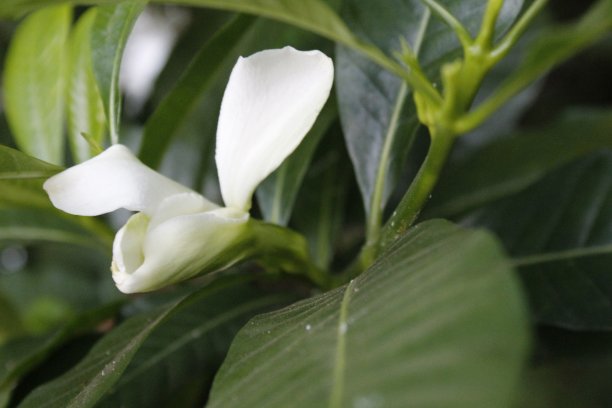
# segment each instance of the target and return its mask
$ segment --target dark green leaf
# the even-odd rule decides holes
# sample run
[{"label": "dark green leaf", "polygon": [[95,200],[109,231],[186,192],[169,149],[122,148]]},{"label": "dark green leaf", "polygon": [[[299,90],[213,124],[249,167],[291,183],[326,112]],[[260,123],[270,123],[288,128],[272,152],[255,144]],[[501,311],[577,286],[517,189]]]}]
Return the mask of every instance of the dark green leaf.
[{"label": "dark green leaf", "polygon": [[91,45],[93,64],[93,69],[97,81],[107,117],[107,121],[112,142],[117,143],[119,139],[119,125],[121,106],[119,82],[120,67],[124,49],[129,35],[137,18],[145,6],[146,0],[128,1],[115,5],[102,6],[98,7],[94,24],[91,30]]},{"label": "dark green leaf", "polygon": [[510,405],[526,351],[527,330],[520,290],[507,260],[494,240],[485,233],[462,230],[444,221],[432,221],[417,226],[394,246],[369,270],[346,286],[296,304],[280,311],[256,317],[239,332],[213,385],[209,407],[311,407],[315,406],[462,407],[505,407]]},{"label": "dark green leaf", "polygon": [[24,152],[41,159],[57,164],[63,164],[64,142],[63,131],[64,95],[66,71],[65,62],[66,42],[70,25],[71,9],[67,6],[55,6],[38,11],[27,17],[19,27],[11,43],[8,53],[3,77],[5,106],[6,114],[16,143]]},{"label": "dark green leaf", "polygon": [[144,163],[154,168],[159,167],[164,153],[188,116],[197,107],[197,103],[201,100],[203,93],[207,91],[218,77],[219,71],[226,65],[228,52],[250,33],[249,29],[253,22],[253,18],[242,16],[238,16],[216,33],[203,47],[194,58],[175,87],[161,102],[146,124],[139,156]]},{"label": "dark green leaf", "polygon": [[321,112],[315,124],[297,149],[285,160],[281,166],[260,184],[256,192],[259,206],[266,221],[285,226],[288,224],[298,192],[318,143],[337,117],[335,100],[330,100],[325,106]]},{"label": "dark green leaf", "polygon": [[81,333],[90,331],[102,321],[114,316],[118,310],[119,304],[115,303],[102,308],[90,311],[74,318],[63,326],[52,333],[37,337],[28,337],[12,341],[0,347],[0,389],[0,393],[10,396],[11,391],[18,379],[30,371],[42,362],[54,351],[68,340]]},{"label": "dark green leaf", "polygon": [[[353,50],[341,46],[337,47],[337,80],[340,114],[347,144],[362,195],[366,212],[370,212],[374,204],[379,212],[385,205],[403,169],[416,129],[419,125],[411,98],[412,94],[400,78],[384,70]],[[357,35],[372,42],[388,54],[400,51],[400,39],[408,40],[427,72],[436,75],[442,64],[457,56],[460,46],[452,30],[432,16],[421,0],[395,0],[382,5],[376,0],[351,0],[344,2],[343,15],[349,27],[355,29]],[[486,3],[480,0],[461,1],[447,0],[439,2],[444,5],[473,32],[478,28]],[[499,21],[499,30],[503,31],[514,19],[521,9],[522,1],[506,2]]]},{"label": "dark green leaf", "polygon": [[520,131],[512,135],[487,143],[448,165],[440,180],[427,209],[427,215],[442,216],[453,215],[520,191],[539,180],[549,172],[558,167],[595,150],[606,147],[612,147],[612,110],[571,110],[549,124],[535,129]]},{"label": "dark green leaf", "polygon": [[[127,367],[150,334],[159,327],[161,331],[157,333],[157,340],[162,340],[162,344],[155,345],[155,339],[148,345],[158,347],[159,354],[152,354],[151,349],[145,350],[135,363],[134,367],[126,372],[125,383],[117,383],[119,398],[147,400],[147,396],[129,390],[130,385],[138,384],[151,393],[147,380],[163,377],[164,364],[180,364],[178,360],[173,362],[163,358],[165,354],[174,356],[190,352],[182,347],[195,344],[197,340],[214,341],[214,335],[224,331],[256,313],[288,300],[288,295],[272,295],[262,296],[261,292],[245,287],[244,283],[218,282],[210,286],[166,307],[132,317],[113,330],[97,343],[80,363],[65,374],[37,389],[24,400],[22,407],[89,407],[94,405],[120,378]],[[168,332],[172,326],[181,322],[195,325],[178,337],[176,331]],[[155,372],[142,372],[148,368],[155,367]],[[164,382],[163,388],[173,385]],[[187,371],[182,374],[188,376],[191,372]],[[164,324],[170,325],[162,330]],[[186,316],[195,312],[195,316]],[[144,380],[142,376],[151,376]]]},{"label": "dark green leaf", "polygon": [[606,151],[589,157],[556,171],[522,193],[476,211],[465,218],[471,225],[486,226],[499,235],[508,250],[516,259],[530,299],[536,321],[573,329],[612,329],[612,277],[609,271],[612,260],[612,152]]},{"label": "dark green leaf", "polygon": [[90,44],[91,30],[96,17],[96,9],[92,7],[79,20],[71,34],[67,99],[68,119],[68,133],[72,155],[76,162],[85,161],[99,152],[89,144],[88,139],[103,147],[105,132],[105,117],[104,108],[93,71],[91,48]]},{"label": "dark green leaf", "polygon": [[303,186],[299,193],[296,203],[296,210],[291,222],[297,230],[305,236],[309,244],[311,258],[322,270],[328,270],[333,259],[334,249],[338,242],[338,236],[345,217],[344,212],[346,207],[347,193],[351,183],[348,156],[344,150],[340,127],[337,123],[329,131],[315,156],[314,164],[309,168],[304,180]]}]

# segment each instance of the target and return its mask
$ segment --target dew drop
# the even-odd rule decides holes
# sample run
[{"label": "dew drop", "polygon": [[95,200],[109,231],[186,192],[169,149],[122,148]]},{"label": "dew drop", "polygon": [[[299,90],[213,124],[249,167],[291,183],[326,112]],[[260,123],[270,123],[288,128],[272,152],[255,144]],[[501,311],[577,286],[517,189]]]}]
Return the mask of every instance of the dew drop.
[{"label": "dew drop", "polygon": [[311,326],[310,324],[306,324],[305,327],[306,331],[310,331],[312,327]]},{"label": "dew drop", "polygon": [[346,323],[341,323],[339,327],[339,330],[340,334],[345,334],[347,332],[348,326]]}]

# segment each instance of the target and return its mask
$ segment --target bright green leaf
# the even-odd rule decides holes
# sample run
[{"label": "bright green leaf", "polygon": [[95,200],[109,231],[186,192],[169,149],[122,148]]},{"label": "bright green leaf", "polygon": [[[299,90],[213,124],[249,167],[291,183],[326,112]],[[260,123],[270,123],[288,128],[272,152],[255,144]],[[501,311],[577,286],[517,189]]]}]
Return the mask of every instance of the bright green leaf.
[{"label": "bright green leaf", "polygon": [[104,108],[93,71],[91,47],[90,43],[91,31],[96,15],[96,9],[92,7],[79,20],[71,34],[67,98],[68,133],[72,154],[76,162],[82,162],[94,156],[98,151],[92,147],[88,139],[99,146],[103,145],[105,133],[105,117]]},{"label": "bright green leaf", "polygon": [[251,320],[237,336],[213,385],[208,407],[265,407],[362,406],[466,408],[510,406],[526,352],[527,330],[521,294],[509,263],[497,244],[487,233],[462,230],[444,221],[432,221],[416,227],[380,258],[380,262],[346,286]]},{"label": "bright green leaf", "polygon": [[24,152],[41,159],[57,164],[63,164],[64,142],[63,128],[64,110],[64,88],[66,73],[65,61],[66,53],[66,42],[70,25],[71,9],[67,6],[57,6],[40,10],[27,17],[18,28],[9,48],[3,78],[6,115],[16,143]]},{"label": "bright green leaf", "polygon": [[121,107],[121,98],[119,86],[119,78],[121,62],[125,45],[137,18],[147,4],[145,0],[137,1],[128,1],[115,5],[101,6],[97,8],[96,18],[91,31],[91,46],[93,62],[93,68],[105,109],[111,140],[114,144],[119,141],[119,126]]}]

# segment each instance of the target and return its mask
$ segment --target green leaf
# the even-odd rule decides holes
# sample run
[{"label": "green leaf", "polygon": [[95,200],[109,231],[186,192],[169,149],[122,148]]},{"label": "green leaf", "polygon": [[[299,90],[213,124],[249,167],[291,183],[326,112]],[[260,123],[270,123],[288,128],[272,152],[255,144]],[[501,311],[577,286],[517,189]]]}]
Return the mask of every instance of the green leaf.
[{"label": "green leaf", "polygon": [[119,124],[121,107],[119,81],[120,67],[124,49],[128,38],[137,18],[146,5],[146,0],[127,1],[114,5],[101,6],[97,8],[96,18],[90,33],[93,64],[93,68],[103,102],[112,143],[119,143]]},{"label": "green leaf", "polygon": [[520,194],[510,197],[476,211],[466,217],[465,223],[486,227],[498,234],[518,266],[530,299],[534,317],[538,322],[581,330],[612,330],[612,278],[609,272],[609,266],[612,261],[612,152],[608,150],[590,156],[556,171]]},{"label": "green leaf", "polygon": [[66,41],[70,25],[71,9],[66,5],[42,9],[27,17],[18,28],[9,48],[3,78],[6,115],[16,143],[22,151],[36,157],[57,164],[63,164],[63,150],[64,146],[63,129],[65,66]]},{"label": "green leaf", "polygon": [[[135,366],[126,372],[126,383],[122,386],[120,381],[116,390],[125,392],[124,397],[130,399],[148,398],[147,396],[135,395],[125,387],[129,387],[131,381],[144,381],[141,376],[163,376],[164,363],[179,364],[179,361],[164,360],[166,356],[173,356],[190,352],[182,347],[196,344],[197,340],[212,341],[219,331],[223,332],[238,322],[245,321],[254,314],[287,300],[287,295],[274,295],[262,296],[261,292],[248,288],[248,285],[237,283],[231,284],[218,282],[166,307],[132,317],[113,330],[97,343],[81,362],[63,375],[35,390],[22,403],[22,407],[88,407],[92,406],[117,382],[147,338],[158,328],[162,329],[165,324],[171,325],[157,333],[157,340],[163,340],[163,344],[158,344],[160,354],[151,354],[151,350],[145,351],[135,362]],[[197,324],[177,338],[175,329],[169,336],[168,329],[182,321]],[[155,367],[155,372],[143,373],[143,369]],[[185,371],[182,375],[189,376],[191,372]],[[155,392],[148,387],[146,392]]]},{"label": "green leaf", "polygon": [[286,226],[291,216],[296,197],[318,143],[337,117],[335,100],[330,100],[325,106],[321,112],[315,124],[295,151],[285,160],[281,166],[260,184],[256,192],[259,206],[266,221]]},{"label": "green leaf", "polygon": [[100,221],[92,218],[72,216],[55,209],[51,204],[42,186],[45,179],[59,172],[62,168],[36,159],[14,149],[0,145],[0,207],[0,240],[20,240],[29,241],[46,240],[83,245],[105,250],[110,248],[113,237],[112,232]]},{"label": "green leaf", "polygon": [[[340,45],[337,49],[337,82],[340,115],[349,152],[357,177],[366,213],[382,211],[397,183],[419,124],[411,97],[412,93],[399,77],[382,69],[360,54]],[[426,71],[436,77],[441,66],[452,58],[456,58],[461,47],[451,29],[431,15],[420,0],[395,0],[383,7],[375,0],[350,0],[344,2],[343,15],[349,26],[355,29],[357,35],[372,42],[388,54],[401,50],[400,39],[408,41]],[[486,3],[479,0],[462,1],[448,0],[440,2],[475,33],[479,26]],[[521,10],[522,1],[506,2],[499,21],[499,31],[505,30]]]},{"label": "green leaf", "polygon": [[163,99],[146,124],[139,156],[144,163],[153,168],[159,167],[164,153],[189,115],[196,107],[202,96],[211,86],[226,62],[228,51],[240,43],[243,38],[250,33],[250,28],[254,20],[250,17],[238,16],[228,23],[207,42],[194,58],[172,91]]},{"label": "green leaf", "polygon": [[24,329],[22,320],[18,312],[10,300],[4,294],[0,293],[0,345],[3,345],[7,340],[19,335],[23,334]]},{"label": "green leaf", "polygon": [[37,179],[45,179],[63,170],[63,168],[29,156],[19,151],[6,146],[0,145],[0,180],[5,181],[11,181]]},{"label": "green leaf", "polygon": [[104,229],[96,222],[91,222],[83,218],[66,215],[52,208],[47,209],[10,206],[4,206],[0,204],[0,242],[7,241],[17,241],[30,243],[43,241],[50,242],[66,243],[99,250],[107,254],[111,247],[111,237],[109,232]]},{"label": "green leaf", "polygon": [[3,363],[0,367],[0,394],[9,396],[18,379],[26,374],[36,367],[63,344],[70,339],[82,333],[90,331],[102,321],[111,317],[118,311],[119,303],[114,303],[98,309],[92,310],[75,317],[69,322],[52,333],[37,337],[28,337],[15,340],[0,347],[0,359]]},{"label": "green leaf", "polygon": [[432,221],[417,226],[381,257],[379,262],[348,285],[281,310],[254,318],[239,332],[213,384],[209,407],[311,407],[315,406],[464,407],[509,407],[526,352],[527,330],[520,290],[507,260],[494,240],[487,233],[463,230],[443,221]]},{"label": "green leaf", "polygon": [[338,236],[345,217],[344,212],[346,206],[348,191],[352,181],[350,178],[349,159],[344,149],[340,128],[338,123],[332,127],[324,139],[315,156],[314,163],[308,170],[296,202],[296,210],[292,218],[292,222],[297,230],[308,240],[311,258],[316,265],[323,270],[328,270],[333,259],[335,246],[338,242]]},{"label": "green leaf", "polygon": [[67,99],[68,133],[72,154],[76,162],[84,161],[99,153],[88,141],[88,139],[99,146],[103,145],[105,133],[105,120],[104,106],[97,85],[93,70],[92,54],[90,44],[91,30],[96,17],[96,8],[91,8],[80,18],[71,34]]},{"label": "green leaf", "polygon": [[[329,5],[320,0],[289,1],[285,0],[161,0],[158,2],[200,7],[207,7],[224,10],[258,15],[289,24],[312,32],[360,51],[378,64],[394,72],[404,75],[406,80],[416,89],[420,89],[424,94],[431,95],[431,90],[429,86],[403,69],[400,64],[386,56],[381,50],[356,38]],[[8,16],[48,4],[49,0],[30,0],[24,4],[22,0],[9,0],[8,3],[0,5],[0,16]],[[50,0],[54,2],[63,2],[72,0]],[[103,0],[105,4],[114,0]],[[86,1],[96,3],[91,0]]]},{"label": "green leaf", "polygon": [[612,131],[612,112],[608,109],[583,109],[569,111],[550,123],[538,128],[519,131],[515,134],[492,141],[449,163],[446,168],[427,208],[426,216],[445,216],[454,215],[523,190],[544,177],[547,173],[584,155],[604,147],[612,147],[610,135]]},{"label": "green leaf", "polygon": [[29,156],[17,150],[4,146],[0,145],[0,191],[2,191],[2,195],[0,195],[0,205],[39,207],[46,208],[50,207],[50,202],[42,188],[42,184],[45,179],[59,172],[63,168],[42,161]]}]

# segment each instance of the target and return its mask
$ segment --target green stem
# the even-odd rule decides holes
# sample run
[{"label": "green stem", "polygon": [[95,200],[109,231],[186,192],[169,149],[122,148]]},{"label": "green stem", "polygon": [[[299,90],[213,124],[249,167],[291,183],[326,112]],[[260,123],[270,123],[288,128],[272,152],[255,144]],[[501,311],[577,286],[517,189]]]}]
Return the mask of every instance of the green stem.
[{"label": "green stem", "polygon": [[489,0],[483,18],[480,31],[475,41],[475,44],[483,49],[489,49],[493,41],[495,33],[495,28],[499,14],[504,2],[503,0]]},{"label": "green stem", "polygon": [[249,220],[251,230],[255,240],[254,247],[258,249],[254,252],[261,263],[267,267],[298,275],[303,275],[321,288],[329,288],[331,285],[330,278],[326,272],[316,266],[310,259],[308,244],[305,238],[300,234],[287,228],[253,219]]},{"label": "green stem", "polygon": [[491,53],[494,63],[498,62],[506,56],[511,49],[519,40],[533,20],[546,5],[549,0],[535,0],[517,22],[512,27]]},{"label": "green stem", "polygon": [[428,8],[447,24],[455,33],[457,37],[465,50],[472,44],[472,39],[470,34],[466,28],[462,25],[460,21],[455,18],[445,7],[440,4],[435,0],[420,0],[426,4]]},{"label": "green stem", "polygon": [[421,210],[427,202],[436,183],[452,146],[455,136],[449,129],[433,128],[431,136],[431,142],[428,153],[419,171],[405,195],[383,229],[382,236],[381,247],[385,247],[407,231],[417,218]]}]

